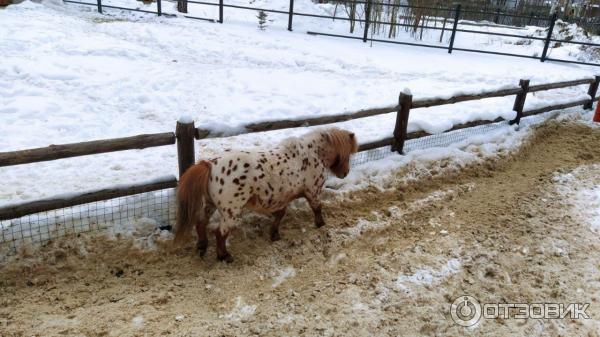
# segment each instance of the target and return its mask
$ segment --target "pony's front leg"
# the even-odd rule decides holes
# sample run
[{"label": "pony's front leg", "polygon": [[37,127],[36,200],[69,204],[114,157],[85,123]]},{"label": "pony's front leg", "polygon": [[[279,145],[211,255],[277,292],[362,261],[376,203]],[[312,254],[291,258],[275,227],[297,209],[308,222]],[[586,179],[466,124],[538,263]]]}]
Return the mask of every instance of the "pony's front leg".
[{"label": "pony's front leg", "polygon": [[275,218],[275,219],[271,226],[270,233],[271,241],[276,241],[280,240],[279,226],[281,222],[283,217],[285,216],[287,207],[280,210],[276,211],[272,213]]},{"label": "pony's front leg", "polygon": [[312,204],[311,207],[313,211],[315,219],[315,225],[318,229],[319,228],[325,225],[325,222],[322,215],[322,207],[320,202],[319,201],[318,205],[313,206]]},{"label": "pony's front leg", "polygon": [[319,228],[325,225],[325,222],[322,215],[322,207],[320,199],[321,198],[317,195],[310,195],[308,194],[304,196],[307,200],[314,214],[314,219],[315,225],[318,229]]}]

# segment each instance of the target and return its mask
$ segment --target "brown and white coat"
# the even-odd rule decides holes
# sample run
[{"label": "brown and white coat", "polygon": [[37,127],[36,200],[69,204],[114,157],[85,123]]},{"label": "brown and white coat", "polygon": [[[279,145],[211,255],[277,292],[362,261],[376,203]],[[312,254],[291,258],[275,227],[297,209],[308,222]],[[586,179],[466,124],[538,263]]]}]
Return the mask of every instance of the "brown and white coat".
[{"label": "brown and white coat", "polygon": [[220,222],[209,227],[215,231],[217,242],[217,254],[220,260],[233,260],[224,247],[228,233],[237,225],[237,219],[244,208],[275,216],[275,221],[271,228],[271,238],[275,240],[279,239],[278,227],[288,205],[292,200],[302,197],[306,198],[315,215],[315,224],[319,227],[324,225],[321,209],[320,197],[328,170],[343,179],[348,173],[350,156],[357,151],[357,142],[353,133],[335,128],[312,131],[300,138],[294,137],[286,139],[275,148],[256,151],[227,151],[220,157],[200,162],[189,169],[181,178],[178,193],[178,223],[176,237],[178,241],[189,235],[191,225],[195,221],[198,235],[198,249],[203,255],[207,246],[206,230],[211,216],[217,209],[220,214]]}]

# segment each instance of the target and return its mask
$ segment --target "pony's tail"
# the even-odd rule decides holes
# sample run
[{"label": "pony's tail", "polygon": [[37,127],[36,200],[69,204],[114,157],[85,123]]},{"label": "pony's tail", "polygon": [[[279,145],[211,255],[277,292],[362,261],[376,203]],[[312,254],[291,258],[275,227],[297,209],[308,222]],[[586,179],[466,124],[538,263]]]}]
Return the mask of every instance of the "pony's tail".
[{"label": "pony's tail", "polygon": [[175,233],[175,244],[180,244],[187,241],[190,236],[192,228],[197,217],[201,211],[203,212],[204,208],[209,200],[208,189],[208,184],[211,171],[211,163],[206,161],[202,161],[197,164],[189,168],[181,177],[178,185],[177,196],[177,219]]}]

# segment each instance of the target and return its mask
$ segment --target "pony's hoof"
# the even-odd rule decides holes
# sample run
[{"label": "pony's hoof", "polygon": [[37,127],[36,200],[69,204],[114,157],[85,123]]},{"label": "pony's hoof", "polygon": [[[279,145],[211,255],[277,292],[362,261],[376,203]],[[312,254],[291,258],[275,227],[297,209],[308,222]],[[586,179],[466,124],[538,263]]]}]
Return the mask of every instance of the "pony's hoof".
[{"label": "pony's hoof", "polygon": [[228,252],[227,254],[222,256],[218,256],[218,260],[221,261],[223,261],[227,263],[231,263],[235,260],[234,259]]},{"label": "pony's hoof", "polygon": [[197,251],[199,256],[203,258],[206,253],[208,244],[207,242],[203,243],[199,242],[197,244]]},{"label": "pony's hoof", "polygon": [[279,241],[281,238],[279,232],[272,232],[271,235],[271,240],[272,242]]},{"label": "pony's hoof", "polygon": [[323,221],[319,222],[316,222],[315,224],[316,228],[320,228],[324,226],[325,226],[325,222]]}]

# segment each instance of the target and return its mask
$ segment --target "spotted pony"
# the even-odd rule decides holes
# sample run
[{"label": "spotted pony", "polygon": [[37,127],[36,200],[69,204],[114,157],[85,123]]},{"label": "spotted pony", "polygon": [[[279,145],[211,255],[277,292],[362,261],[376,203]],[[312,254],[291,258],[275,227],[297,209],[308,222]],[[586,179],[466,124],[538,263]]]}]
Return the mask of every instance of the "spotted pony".
[{"label": "spotted pony", "polygon": [[203,160],[188,169],[180,179],[177,195],[178,201],[177,222],[175,240],[178,244],[185,241],[191,236],[191,228],[195,225],[198,237],[197,248],[200,255],[204,255],[208,246],[207,231],[211,217],[217,209],[220,215],[220,222],[209,229],[215,233],[218,259],[232,263],[233,259],[226,249],[226,239],[230,232],[236,225],[237,219],[244,208],[265,214],[272,214],[275,219],[270,230],[271,240],[279,240],[279,225],[286,212],[286,208],[292,200],[303,197],[307,200],[314,214],[315,226],[320,227],[325,224],[322,214],[320,197],[328,170],[340,178],[346,177],[350,168],[350,156],[358,150],[357,140],[353,133],[336,128],[329,128],[310,132],[299,138],[293,137],[283,140],[276,148],[259,151],[234,151],[226,152],[220,157],[209,160]]}]

